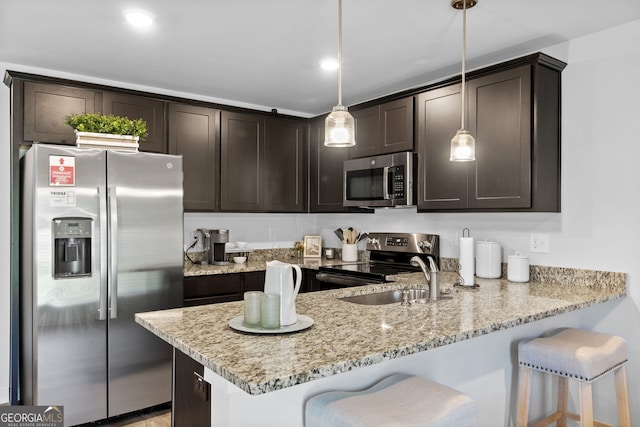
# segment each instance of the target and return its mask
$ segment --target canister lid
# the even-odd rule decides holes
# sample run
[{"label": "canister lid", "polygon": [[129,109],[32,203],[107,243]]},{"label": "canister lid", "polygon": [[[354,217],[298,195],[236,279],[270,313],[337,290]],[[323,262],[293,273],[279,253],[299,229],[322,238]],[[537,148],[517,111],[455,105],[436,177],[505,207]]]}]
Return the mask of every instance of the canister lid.
[{"label": "canister lid", "polygon": [[509,255],[508,258],[511,259],[528,259],[528,256],[523,255],[523,253],[518,251],[516,251],[513,255]]}]

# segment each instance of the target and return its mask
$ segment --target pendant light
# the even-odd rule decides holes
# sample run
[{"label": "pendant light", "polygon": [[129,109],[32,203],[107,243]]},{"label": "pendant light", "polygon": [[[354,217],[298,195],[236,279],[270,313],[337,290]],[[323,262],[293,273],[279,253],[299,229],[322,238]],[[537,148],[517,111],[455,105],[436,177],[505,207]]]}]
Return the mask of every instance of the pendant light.
[{"label": "pendant light", "polygon": [[450,161],[462,162],[475,160],[475,140],[471,134],[465,128],[465,117],[466,99],[465,94],[466,38],[466,10],[476,5],[477,0],[451,0],[451,6],[456,9],[463,9],[463,31],[462,54],[462,70],[461,75],[462,79],[461,90],[461,127],[451,141],[450,157]]},{"label": "pendant light", "polygon": [[325,138],[324,145],[328,147],[351,147],[355,145],[355,124],[352,116],[342,104],[342,0],[338,0],[338,105],[334,106],[331,113],[327,117],[325,121]]}]

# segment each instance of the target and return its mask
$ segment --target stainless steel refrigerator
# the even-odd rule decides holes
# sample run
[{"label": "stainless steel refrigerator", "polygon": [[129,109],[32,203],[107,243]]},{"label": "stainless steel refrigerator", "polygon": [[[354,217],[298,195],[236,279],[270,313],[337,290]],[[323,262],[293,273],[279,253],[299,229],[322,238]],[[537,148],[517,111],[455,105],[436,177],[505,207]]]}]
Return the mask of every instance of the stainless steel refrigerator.
[{"label": "stainless steel refrigerator", "polygon": [[22,167],[22,209],[20,309],[20,395],[23,405],[64,405],[65,425],[73,425],[106,418],[171,401],[171,369],[172,351],[170,346],[135,323],[134,313],[182,306],[183,246],[182,158],[178,156],[34,144],[24,156]]}]

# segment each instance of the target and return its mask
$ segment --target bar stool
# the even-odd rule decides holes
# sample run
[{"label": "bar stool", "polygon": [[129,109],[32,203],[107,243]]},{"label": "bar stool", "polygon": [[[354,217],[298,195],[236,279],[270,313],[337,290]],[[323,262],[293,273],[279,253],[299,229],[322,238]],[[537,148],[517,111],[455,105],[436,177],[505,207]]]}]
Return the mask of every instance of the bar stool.
[{"label": "bar stool", "polygon": [[[519,371],[517,427],[527,427],[530,395],[530,376],[533,369],[558,376],[558,396],[557,411],[533,425],[537,427],[544,426],[556,421],[558,427],[565,427],[567,418],[580,421],[583,427],[602,426],[614,426],[594,420],[592,401],[592,383],[610,371],[614,371],[620,427],[631,427],[625,365],[628,359],[627,341],[619,337],[576,328],[562,328],[532,340],[520,342],[518,346]],[[567,412],[567,404],[569,380],[579,381],[580,415]]]},{"label": "bar stool", "polygon": [[364,427],[395,426],[399,425],[407,426],[442,427],[448,426],[463,427],[475,427],[476,417],[476,407],[473,399],[449,387],[419,377],[406,374],[394,374],[363,390],[357,391],[333,391],[322,393],[310,398],[305,404],[305,427],[333,427],[360,426]]}]

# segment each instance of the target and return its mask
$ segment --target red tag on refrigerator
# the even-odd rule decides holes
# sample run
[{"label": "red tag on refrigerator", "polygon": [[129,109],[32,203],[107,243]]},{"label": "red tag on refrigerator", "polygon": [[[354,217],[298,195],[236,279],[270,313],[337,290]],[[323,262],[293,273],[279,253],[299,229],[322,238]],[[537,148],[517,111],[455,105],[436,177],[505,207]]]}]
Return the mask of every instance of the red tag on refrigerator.
[{"label": "red tag on refrigerator", "polygon": [[75,157],[67,156],[61,156],[51,155],[49,158],[49,186],[75,186]]}]

